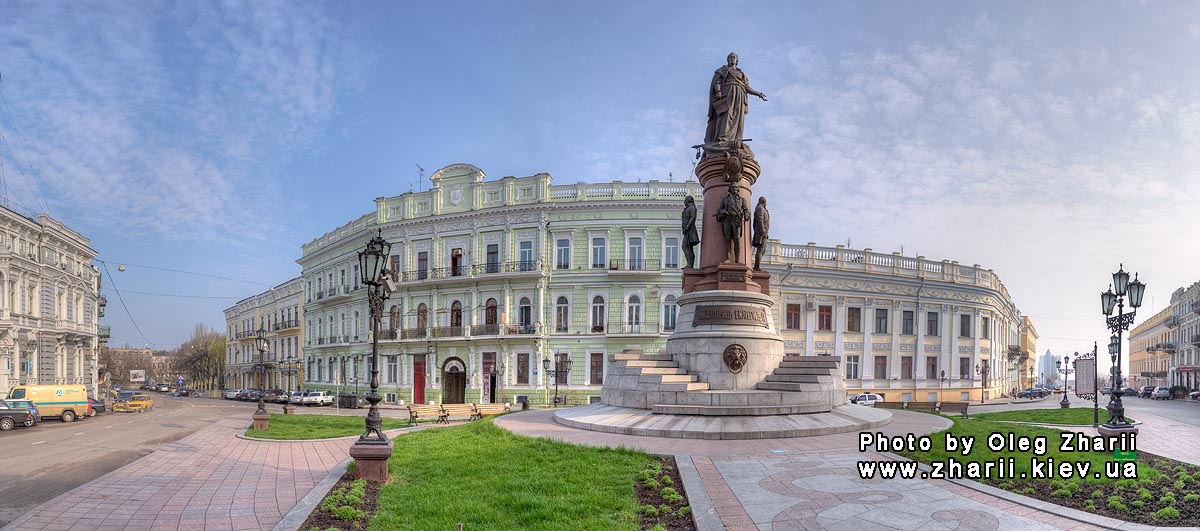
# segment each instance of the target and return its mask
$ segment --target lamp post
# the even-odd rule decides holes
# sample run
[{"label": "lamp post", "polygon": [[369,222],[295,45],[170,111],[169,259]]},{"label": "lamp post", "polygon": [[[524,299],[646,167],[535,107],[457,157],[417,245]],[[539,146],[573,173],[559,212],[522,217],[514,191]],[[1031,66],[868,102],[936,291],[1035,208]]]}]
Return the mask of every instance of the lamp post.
[{"label": "lamp post", "polygon": [[256,332],[255,341],[255,345],[259,355],[255,366],[255,370],[258,381],[258,407],[252,416],[254,427],[257,430],[264,430],[268,428],[269,414],[266,410],[263,396],[264,356],[269,344],[266,335],[266,330],[261,326]]},{"label": "lamp post", "polygon": [[357,353],[352,356],[354,367],[353,375],[355,386],[355,403],[354,407],[358,407],[358,387],[360,376],[359,377],[360,359],[360,354]]},{"label": "lamp post", "polygon": [[287,367],[287,374],[285,387],[285,399],[283,403],[283,410],[285,415],[293,413],[293,408],[291,408],[291,393],[294,384],[297,391],[298,389],[298,382],[294,381],[297,379],[296,368],[299,360],[294,354],[290,354],[280,362]]},{"label": "lamp post", "polygon": [[[1093,402],[1093,427],[1097,429],[1099,425],[1098,418],[1098,399],[1099,391],[1098,387],[1097,360],[1098,348],[1094,342],[1093,352],[1081,354],[1077,352],[1075,354],[1076,358],[1071,364],[1078,371],[1081,361],[1085,370],[1084,375],[1090,370],[1092,377],[1090,392],[1079,393],[1080,388],[1078,374],[1077,371],[1076,388],[1076,396],[1086,401],[1090,398]],[[1085,377],[1084,382],[1086,392],[1088,383]]]},{"label": "lamp post", "polygon": [[548,376],[554,379],[554,405],[557,406],[559,402],[558,387],[558,375],[561,373],[569,376],[572,361],[568,358],[556,356],[554,364],[555,368],[551,369],[551,362],[549,358],[543,358],[543,370]]},{"label": "lamp post", "polygon": [[365,431],[351,447],[350,454],[356,461],[355,473],[358,478],[376,482],[386,481],[388,474],[387,463],[392,451],[393,443],[387,439],[381,428],[382,421],[377,405],[382,400],[378,392],[379,382],[379,365],[378,342],[384,301],[394,285],[385,272],[386,261],[390,255],[391,244],[382,238],[382,229],[377,235],[369,241],[365,249],[358,254],[364,284],[368,286],[368,301],[372,332],[370,379],[370,390],[366,397],[370,406],[365,421]]},{"label": "lamp post", "polygon": [[975,373],[981,376],[981,404],[984,404],[984,395],[988,382],[988,377],[990,370],[988,362],[984,362],[982,366],[979,364],[975,364]]},{"label": "lamp post", "polygon": [[1070,408],[1070,403],[1068,397],[1067,389],[1068,377],[1072,373],[1069,355],[1065,355],[1063,360],[1056,361],[1056,366],[1063,374],[1063,397],[1060,403],[1061,408]]},{"label": "lamp post", "polygon": [[[1125,417],[1121,397],[1123,388],[1121,376],[1121,340],[1122,332],[1129,329],[1135,318],[1137,308],[1141,306],[1145,288],[1145,284],[1138,280],[1136,275],[1131,283],[1128,272],[1123,271],[1123,263],[1118,272],[1112,274],[1113,282],[1109,289],[1101,294],[1102,312],[1106,317],[1107,328],[1115,335],[1111,336],[1109,348],[1113,364],[1113,388],[1107,408],[1109,415],[1109,420],[1098,428],[1101,435],[1108,436],[1120,435],[1124,433],[1137,433],[1137,429],[1130,424]],[[1124,310],[1126,294],[1132,309],[1128,314]],[[1114,306],[1118,313],[1113,317]]]}]

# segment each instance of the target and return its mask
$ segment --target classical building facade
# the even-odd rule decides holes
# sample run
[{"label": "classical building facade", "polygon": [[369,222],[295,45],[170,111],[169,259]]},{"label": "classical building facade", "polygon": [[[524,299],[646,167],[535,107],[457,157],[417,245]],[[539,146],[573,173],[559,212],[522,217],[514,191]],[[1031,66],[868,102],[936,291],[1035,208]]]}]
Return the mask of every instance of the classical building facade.
[{"label": "classical building facade", "polygon": [[771,275],[786,352],[810,356],[833,356],[840,360],[847,391],[878,393],[888,401],[962,401],[996,398],[1017,386],[1020,357],[1020,332],[1022,320],[1004,285],[994,271],[947,260],[937,261],[846,248],[783,244],[772,240],[763,266]]},{"label": "classical building facade", "polygon": [[1017,371],[1018,388],[1027,389],[1036,386],[1035,366],[1037,355],[1037,348],[1036,343],[1039,336],[1033,323],[1028,316],[1022,316],[1021,326],[1019,330],[1020,336],[1018,348],[1019,353]]},{"label": "classical building facade", "polygon": [[[674,327],[676,298],[681,295],[681,212],[686,195],[701,196],[698,183],[612,183],[555,185],[548,174],[486,181],[480,168],[458,163],[433,173],[430,191],[376,199],[372,212],[304,245],[302,257],[305,308],[304,347],[306,386],[362,394],[368,388],[371,327],[357,254],[378,231],[392,244],[388,265],[399,288],[385,301],[379,337],[381,393],[387,402],[528,402],[546,405],[556,393],[569,405],[598,399],[609,356],[626,350],[659,351]],[[560,362],[571,360],[570,371]]]},{"label": "classical building facade", "polygon": [[1195,390],[1200,383],[1200,331],[1200,281],[1186,288],[1179,288],[1171,295],[1170,315],[1165,318],[1164,325],[1170,330],[1169,339],[1163,350],[1170,356],[1171,364],[1167,371],[1170,384],[1184,386],[1191,390]]},{"label": "classical building facade", "polygon": [[98,322],[100,275],[91,262],[98,254],[89,247],[90,240],[45,214],[30,218],[0,206],[0,396],[17,384],[84,384],[94,396],[97,379]]},{"label": "classical building facade", "polygon": [[[239,302],[225,311],[227,331],[224,388],[259,388],[258,371],[262,371],[262,389],[303,390],[304,357],[303,353],[304,315],[303,280],[297,277]],[[260,359],[255,342],[259,328],[266,330],[267,350]]]},{"label": "classical building facade", "polygon": [[1128,387],[1169,385],[1167,380],[1171,359],[1168,348],[1175,349],[1170,340],[1170,330],[1166,325],[1166,321],[1172,314],[1172,308],[1168,306],[1131,329],[1128,336],[1129,346],[1129,362]]}]

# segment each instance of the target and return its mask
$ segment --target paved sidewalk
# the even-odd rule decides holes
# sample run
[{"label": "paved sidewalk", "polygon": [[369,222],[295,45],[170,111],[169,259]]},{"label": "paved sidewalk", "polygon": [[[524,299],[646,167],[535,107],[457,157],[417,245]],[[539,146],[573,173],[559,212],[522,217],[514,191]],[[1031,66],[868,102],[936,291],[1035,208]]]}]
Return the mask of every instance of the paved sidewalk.
[{"label": "paved sidewalk", "polygon": [[303,442],[266,442],[241,439],[236,437],[249,424],[246,418],[229,418],[217,422],[134,462],[47,502],[12,522],[1,531],[51,530],[56,531],[145,531],[149,530],[222,531],[270,529],[334,468],[347,459],[352,439]]},{"label": "paved sidewalk", "polygon": [[[571,428],[554,423],[551,411],[533,411],[499,417],[495,423],[515,433],[595,446],[622,447],[675,456],[682,474],[694,469],[700,481],[687,492],[702,531],[724,529],[732,531],[809,531],[821,529],[855,531],[886,530],[945,530],[954,529],[987,530],[1010,529],[1033,530],[1068,529],[1082,531],[1100,528],[1027,507],[942,480],[861,479],[856,462],[887,459],[879,454],[858,452],[858,433],[795,438],[736,441],[683,440],[609,434]],[[875,430],[886,435],[926,434],[946,428],[949,420],[916,412],[894,411],[894,422]]]}]

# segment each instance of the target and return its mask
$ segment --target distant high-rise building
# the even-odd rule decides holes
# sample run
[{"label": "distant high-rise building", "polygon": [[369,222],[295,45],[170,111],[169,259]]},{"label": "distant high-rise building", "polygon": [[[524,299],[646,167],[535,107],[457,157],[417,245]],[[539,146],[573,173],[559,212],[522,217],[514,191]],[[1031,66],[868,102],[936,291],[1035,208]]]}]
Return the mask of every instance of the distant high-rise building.
[{"label": "distant high-rise building", "polygon": [[1052,352],[1048,349],[1041,358],[1038,366],[1039,376],[1042,382],[1057,381],[1056,375],[1058,370],[1055,363],[1059,361],[1059,357],[1052,354]]}]

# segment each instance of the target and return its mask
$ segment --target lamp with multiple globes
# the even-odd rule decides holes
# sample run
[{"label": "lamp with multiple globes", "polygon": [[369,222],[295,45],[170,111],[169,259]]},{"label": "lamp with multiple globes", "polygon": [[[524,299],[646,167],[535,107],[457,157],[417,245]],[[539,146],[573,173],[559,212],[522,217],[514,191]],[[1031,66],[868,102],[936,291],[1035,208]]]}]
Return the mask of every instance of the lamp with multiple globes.
[{"label": "lamp with multiple globes", "polygon": [[[1106,317],[1107,328],[1113,333],[1110,339],[1109,350],[1113,365],[1113,384],[1109,402],[1106,408],[1109,415],[1108,421],[1099,427],[1099,432],[1105,436],[1118,435],[1122,433],[1136,433],[1137,429],[1132,426],[1124,416],[1124,408],[1121,400],[1124,388],[1121,370],[1121,340],[1122,332],[1129,329],[1136,317],[1136,309],[1141,306],[1146,284],[1141,282],[1135,273],[1134,279],[1130,281],[1128,272],[1124,272],[1122,263],[1119,270],[1112,275],[1113,280],[1108,290],[1101,293],[1102,312]],[[1132,311],[1125,313],[1126,296]],[[1115,308],[1117,315],[1112,315]]]},{"label": "lamp with multiple globes", "polygon": [[255,338],[256,349],[259,353],[258,362],[255,366],[258,388],[258,408],[254,415],[267,415],[264,400],[264,388],[263,381],[265,374],[264,356],[268,348],[268,341],[265,328],[261,326],[256,333],[256,340]]},{"label": "lamp with multiple globes", "polygon": [[393,446],[382,431],[382,421],[378,407],[381,397],[379,393],[379,365],[378,342],[384,301],[392,284],[385,269],[386,262],[390,254],[391,244],[382,238],[382,229],[369,241],[365,249],[357,253],[364,282],[367,286],[369,317],[371,322],[372,338],[369,391],[365,398],[370,405],[365,421],[365,431],[350,448],[350,454],[356,461],[355,473],[358,478],[374,482],[385,482],[388,476],[387,465]]},{"label": "lamp with multiple globes", "polygon": [[1065,355],[1063,360],[1055,362],[1056,368],[1063,373],[1063,397],[1060,403],[1061,408],[1070,408],[1070,403],[1067,395],[1068,393],[1067,386],[1069,375],[1074,372],[1071,368],[1069,355]]},{"label": "lamp with multiple globes", "polygon": [[566,356],[556,356],[553,369],[551,369],[551,360],[545,357],[542,361],[544,373],[549,377],[554,379],[554,394],[553,403],[557,406],[560,402],[558,391],[559,380],[558,376],[561,374],[568,377],[570,371],[572,362],[570,358]]}]

